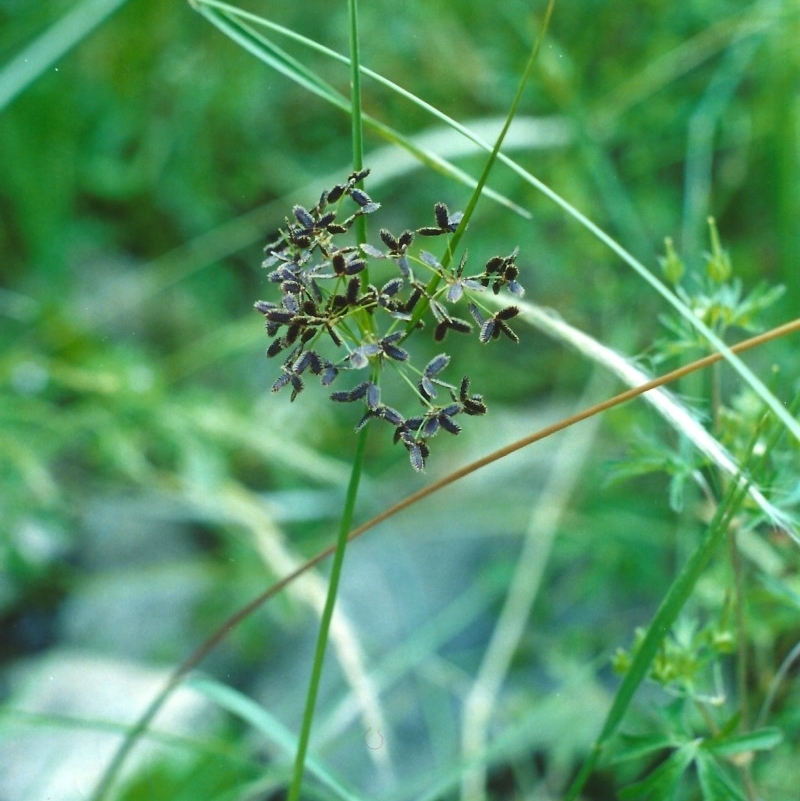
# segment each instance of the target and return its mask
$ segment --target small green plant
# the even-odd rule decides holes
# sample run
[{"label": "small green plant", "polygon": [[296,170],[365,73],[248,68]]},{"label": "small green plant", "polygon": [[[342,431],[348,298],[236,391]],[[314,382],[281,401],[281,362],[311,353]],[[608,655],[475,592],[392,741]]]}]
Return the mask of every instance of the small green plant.
[{"label": "small green plant", "polygon": [[[621,735],[615,741],[614,765],[619,766],[629,761],[659,760],[646,777],[623,788],[618,797],[624,801],[643,799],[650,801],[663,801],[676,798],[681,782],[687,782],[691,767],[703,798],[707,801],[747,801],[748,790],[736,772],[750,763],[756,753],[771,750],[781,743],[782,735],[777,728],[765,728],[743,734],[739,730],[739,717],[735,715],[717,725],[706,705],[696,707],[698,702],[681,698],[662,708],[657,732],[630,733]],[[698,734],[698,727],[705,732]]]},{"label": "small green plant", "polygon": [[[753,787],[749,769],[756,752],[774,749],[784,738],[777,727],[765,727],[742,731],[742,711],[730,698],[725,688],[723,661],[737,650],[733,603],[724,603],[719,619],[702,626],[686,616],[679,618],[671,634],[663,640],[650,668],[649,678],[676,700],[650,710],[651,730],[622,733],[615,738],[611,760],[616,765],[628,762],[652,761],[645,777],[624,787],[619,794],[622,799],[650,799],[657,801],[674,798],[681,783],[689,783],[691,765],[702,796],[707,801],[752,798]],[[630,651],[619,649],[613,660],[614,668],[623,675],[628,671],[646,635],[640,628]]]},{"label": "small green plant", "polygon": [[[493,313],[480,303],[479,294],[490,286],[495,295],[503,288],[519,298],[524,294],[516,262],[517,252],[491,258],[479,274],[464,275],[468,254],[462,255],[455,268],[447,269],[431,252],[411,249],[416,237],[446,237],[456,231],[462,213],[451,214],[443,202],[434,207],[435,225],[404,231],[396,236],[386,229],[379,230],[383,249],[364,242],[359,246],[339,242],[360,216],[375,212],[380,208],[358,184],[368,175],[368,169],[351,174],[346,181],[324,192],[314,208],[295,206],[279,238],[265,247],[269,280],[281,287],[280,303],[258,300],[254,308],[265,316],[267,335],[273,339],[266,356],[283,355],[281,373],[272,386],[273,393],[290,386],[292,402],[305,387],[304,373],[318,377],[323,387],[329,387],[342,372],[366,372],[371,376],[348,389],[334,391],[329,397],[336,402],[363,402],[367,409],[355,427],[357,432],[373,419],[385,422],[394,428],[394,442],[405,445],[413,468],[421,472],[430,453],[429,441],[441,430],[457,436],[461,431],[457,416],[481,416],[488,411],[482,395],[471,393],[469,375],[453,384],[442,377],[452,358],[443,351],[421,367],[414,365],[410,352],[400,344],[425,327],[429,317],[435,342],[442,342],[449,332],[468,334],[474,325],[450,312],[457,303],[466,303],[483,345],[498,339],[501,334],[514,343],[520,341],[507,322],[520,312],[513,304]],[[380,378],[391,367],[423,408],[404,413],[386,402]],[[392,265],[397,273],[379,287],[367,282],[369,261]],[[348,198],[355,203],[355,211],[340,221],[337,215],[341,201]],[[321,347],[332,344],[337,354],[326,357]],[[443,389],[447,396],[443,404],[439,393]],[[448,263],[455,263],[452,252]]]},{"label": "small green plant", "polygon": [[[649,677],[673,694],[716,706],[724,702],[725,694],[720,685],[719,659],[735,652],[735,634],[731,621],[731,605],[729,601],[723,607],[723,612],[719,620],[701,627],[691,618],[683,617],[678,620],[670,635],[663,640],[661,647],[651,666]],[[646,632],[640,628],[636,632],[633,646],[630,651],[619,649],[613,660],[615,671],[625,674]]]},{"label": "small green plant", "polygon": [[[731,329],[739,328],[752,333],[763,330],[760,320],[766,310],[775,304],[786,291],[782,285],[771,286],[763,282],[745,295],[741,279],[735,276],[730,256],[722,246],[715,219],[709,217],[708,222],[711,249],[704,254],[704,270],[688,270],[677,252],[671,239],[665,238],[665,253],[660,262],[665,278],[675,289],[677,295],[696,317],[723,339]],[[708,351],[707,341],[682,316],[666,315],[659,318],[669,332],[669,336],[658,340],[654,348],[657,361],[686,353]]]},{"label": "small green plant", "polygon": [[[740,279],[735,275],[729,254],[723,249],[714,219],[708,219],[711,250],[704,255],[704,269],[688,270],[669,237],[665,241],[665,255],[659,259],[664,276],[675,288],[676,294],[690,311],[723,341],[737,328],[753,333],[765,330],[762,321],[766,311],[783,296],[784,287],[761,284],[746,294]],[[677,511],[683,510],[685,488],[691,482],[700,483],[710,496],[719,477],[710,482],[702,477],[713,465],[708,456],[686,446],[685,439],[669,443],[640,432],[624,460],[613,466],[609,474],[609,482],[653,472],[666,472],[670,477],[670,506]],[[709,371],[710,377],[702,393],[707,399],[707,406],[698,405],[694,413],[704,422],[711,421],[711,429],[730,449],[738,461],[746,457],[748,440],[765,412],[764,402],[747,386],[729,401],[723,395],[719,370],[716,366]],[[694,357],[710,352],[708,340],[697,331],[684,315],[670,314],[658,318],[668,333],[655,341],[648,355],[654,364],[663,364],[669,360],[689,355]]]},{"label": "small green plant", "polygon": [[[743,501],[739,511],[712,536],[728,537],[728,559],[712,575],[718,613],[702,626],[694,618],[682,614],[648,657],[647,678],[676,700],[651,710],[652,730],[619,734],[609,746],[610,764],[649,761],[644,777],[620,790],[620,798],[662,801],[678,797],[679,787],[694,779],[704,800],[757,798],[751,770],[755,752],[773,750],[783,739],[779,729],[754,726],[750,710],[753,701],[747,679],[751,658],[754,621],[747,616],[748,595],[746,570],[740,552],[739,538],[762,521],[757,509]],[[709,218],[711,249],[705,256],[705,271],[688,272],[669,238],[660,266],[685,304],[722,338],[736,327],[752,331],[761,330],[759,316],[782,295],[782,288],[761,286],[745,296],[727,252],[723,250],[714,220]],[[765,408],[747,388],[725,403],[716,371],[712,371],[708,415],[740,465],[757,462],[757,474],[768,475],[773,490],[786,485],[785,465],[793,460],[764,426]],[[705,504],[720,509],[732,486],[708,460],[681,447],[642,436],[616,475],[629,477],[658,469],[671,476],[670,503],[676,511],[684,511],[685,490],[690,481],[700,486]],[[681,319],[673,316],[662,319],[670,334],[655,346],[659,359],[705,349],[705,342]],[[653,633],[638,628],[631,649],[618,649],[611,662],[620,675],[628,675],[646,639]],[[702,515],[703,503],[693,507]]]}]

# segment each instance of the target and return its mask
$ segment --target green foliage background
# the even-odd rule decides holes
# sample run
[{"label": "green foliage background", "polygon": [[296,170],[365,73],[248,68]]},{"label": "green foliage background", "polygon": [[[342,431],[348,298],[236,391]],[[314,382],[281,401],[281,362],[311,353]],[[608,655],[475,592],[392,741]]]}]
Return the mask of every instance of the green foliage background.
[{"label": "green foliage background", "polygon": [[[240,498],[264,500],[273,523],[298,554],[310,554],[331,539],[354,444],[348,411],[305,393],[290,409],[286,398],[269,396],[276,365],[263,359],[264,331],[251,303],[267,291],[260,252],[294,202],[315,203],[320,188],[350,171],[350,122],[222,37],[182,1],[128,0],[0,107],[0,655],[6,668],[65,644],[140,662],[171,664],[282,570],[261,553]],[[679,4],[656,0],[557,4],[535,79],[524,100],[523,116],[554,119],[567,139],[557,146],[521,149],[512,154],[530,170],[656,270],[664,236],[674,238],[689,268],[701,269],[709,213],[714,215],[738,276],[745,286],[784,284],[788,290],[763,321],[765,327],[795,315],[800,304],[800,25],[794,3],[688,0]],[[669,510],[666,477],[639,478],[631,484],[605,487],[609,461],[624,456],[634,431],[664,432],[651,413],[638,406],[608,416],[563,521],[536,610],[535,634],[523,641],[514,670],[537,676],[536,687],[568,678],[598,659],[596,676],[584,686],[602,698],[609,690],[602,666],[669,585],[677,555],[685,552],[692,525]],[[361,4],[362,61],[462,122],[505,115],[542,11],[521,0],[370,0]],[[490,184],[533,215],[524,219],[487,200],[480,206],[465,242],[475,263],[518,246],[529,298],[630,355],[647,350],[664,331],[654,320],[665,311],[660,300],[613,255],[507,170],[497,169]],[[578,354],[524,331],[522,343],[469,368],[492,408],[483,433],[468,434],[437,449],[430,464],[434,476],[573,407],[592,370]],[[526,464],[469,485],[483,505],[466,526],[446,498],[374,537],[445,541],[462,535],[496,541],[496,557],[439,578],[444,600],[460,597],[467,586],[476,605],[496,610],[514,560],[526,503],[547,469]],[[368,136],[366,163],[374,168],[370,193],[383,204],[379,223],[395,230],[429,224],[434,201],[461,209],[469,190],[423,167],[380,182],[380,167],[393,163],[383,141]],[[75,9],[94,4],[0,0],[0,91],[20,73],[16,58]],[[347,52],[346,3],[274,3],[247,7],[341,52]],[[371,437],[364,516],[419,486],[381,430]],[[76,632],[67,621],[78,597],[87,621],[99,620],[125,598],[154,597],[173,622],[149,635],[147,618],[112,636],[102,624]],[[266,669],[264,622],[245,625],[216,658],[242,682]],[[418,108],[366,82],[364,108],[411,136],[434,125]],[[796,390],[796,341],[773,345],[748,359],[765,376],[773,364],[785,366],[773,381],[781,398]],[[305,612],[286,602],[270,612],[266,649],[315,624]],[[796,630],[797,605],[776,611],[771,628],[758,634],[763,651],[786,653]],[[562,779],[588,738],[534,747]],[[347,93],[347,71],[305,51],[295,51]],[[481,617],[474,638],[452,658],[467,673],[481,650]],[[477,176],[483,157],[467,156],[457,162]],[[504,772],[497,776],[497,798],[513,798]],[[393,601],[414,618],[413,593]]]}]

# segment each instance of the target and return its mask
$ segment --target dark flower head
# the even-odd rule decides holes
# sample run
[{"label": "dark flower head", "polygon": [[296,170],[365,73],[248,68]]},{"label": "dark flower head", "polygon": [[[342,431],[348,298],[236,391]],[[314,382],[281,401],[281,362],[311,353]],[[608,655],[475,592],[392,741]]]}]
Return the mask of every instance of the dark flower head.
[{"label": "dark flower head", "polygon": [[[394,427],[394,442],[402,442],[414,470],[423,470],[430,453],[430,441],[442,430],[454,436],[462,431],[460,415],[479,416],[488,411],[481,395],[471,392],[468,377],[456,387],[445,379],[452,358],[444,352],[430,358],[422,369],[415,368],[405,339],[420,330],[432,330],[434,340],[442,341],[448,332],[469,333],[473,325],[452,312],[466,298],[483,344],[503,336],[518,341],[508,323],[520,312],[512,305],[489,316],[470,300],[490,287],[496,293],[505,288],[513,295],[522,295],[515,252],[490,259],[480,275],[465,275],[467,253],[462,254],[455,268],[449,267],[451,254],[442,260],[424,250],[414,249],[415,231],[405,229],[399,236],[380,228],[378,245],[343,243],[338,237],[348,232],[357,218],[381,208],[361,185],[369,170],[359,170],[321,194],[317,206],[294,205],[277,238],[266,246],[264,263],[270,284],[279,284],[280,296],[276,301],[258,300],[253,307],[263,316],[269,342],[268,357],[282,356],[281,372],[271,386],[273,393],[290,386],[292,402],[303,391],[310,375],[328,388],[342,372],[369,368],[369,379],[349,389],[330,392],[330,399],[340,403],[363,403],[364,410],[356,428],[361,429],[374,419]],[[408,417],[383,401],[387,391],[380,381],[383,369],[390,366],[415,390],[414,396],[423,410]],[[460,212],[451,213],[443,202],[434,206],[434,224],[416,230],[426,237],[454,234],[464,217]],[[419,264],[432,274],[427,283],[416,280],[410,265]],[[369,272],[375,267],[395,273],[370,282]],[[434,405],[440,395],[450,395],[445,405]],[[350,216],[336,216],[350,204]]]}]

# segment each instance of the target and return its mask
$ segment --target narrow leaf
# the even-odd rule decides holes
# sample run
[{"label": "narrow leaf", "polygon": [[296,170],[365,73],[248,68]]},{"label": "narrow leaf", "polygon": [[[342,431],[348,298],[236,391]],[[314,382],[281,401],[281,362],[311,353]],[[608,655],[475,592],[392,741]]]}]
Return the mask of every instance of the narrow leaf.
[{"label": "narrow leaf", "polygon": [[[215,704],[248,723],[288,756],[292,756],[297,746],[297,737],[262,706],[232,687],[213,680],[196,678],[188,680],[186,684]],[[338,798],[348,801],[367,801],[348,788],[319,761],[309,757],[306,762],[306,766],[310,772]]]},{"label": "narrow leaf", "polygon": [[640,758],[659,751],[673,748],[677,745],[672,737],[664,733],[646,734],[627,734],[623,733],[616,740],[615,753],[613,759],[614,763]]},{"label": "narrow leaf", "polygon": [[623,801],[642,798],[648,801],[669,801],[675,797],[681,778],[695,757],[700,744],[693,741],[685,744],[679,748],[663,763],[643,780],[625,788],[618,794]]},{"label": "narrow leaf", "polygon": [[779,728],[769,727],[750,732],[729,736],[718,741],[711,739],[705,743],[705,747],[716,755],[728,757],[752,751],[769,750],[777,746],[783,739],[783,734]]},{"label": "narrow leaf", "polygon": [[697,756],[696,767],[704,801],[747,801],[746,797],[740,788],[736,786],[726,774],[721,766],[712,756],[700,752]]}]

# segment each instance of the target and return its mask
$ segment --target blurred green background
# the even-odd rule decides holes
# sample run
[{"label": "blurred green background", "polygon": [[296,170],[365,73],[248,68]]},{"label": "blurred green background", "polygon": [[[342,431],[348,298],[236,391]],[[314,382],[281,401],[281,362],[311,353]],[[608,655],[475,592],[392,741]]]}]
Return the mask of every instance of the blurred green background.
[{"label": "blurred green background", "polygon": [[[75,659],[112,659],[115,666],[174,665],[236,607],[331,539],[354,446],[352,409],[333,408],[315,388],[293,403],[269,392],[278,365],[266,361],[263,325],[251,304],[271,291],[260,268],[262,250],[295,202],[314,204],[321,188],[348,175],[351,156],[349,119],[271,71],[178,0],[0,2],[0,662],[11,707],[32,691],[25,677]],[[707,243],[706,217],[712,213],[744,286],[783,284],[788,290],[762,323],[776,324],[796,314],[800,297],[800,28],[796,3],[717,0],[618,2],[558,3],[510,154],[656,271],[665,236],[673,237],[688,266],[699,270]],[[635,431],[664,431],[651,412],[638,405],[609,416],[597,433],[555,543],[533,633],[514,666],[540,690],[564,676],[607,699],[599,658],[630,637],[669,581],[675,561],[674,518],[661,476],[606,489],[603,477]],[[458,602],[455,646],[441,631],[428,653],[449,645],[450,670],[472,672],[514,564],[519,533],[547,472],[548,445],[372,534],[348,580],[354,610],[380,599],[391,620],[362,631],[370,657],[396,654],[404,637]],[[508,108],[544,8],[520,1],[370,0],[361,6],[362,61],[462,122],[497,122]],[[518,246],[528,297],[628,355],[644,352],[663,332],[656,320],[665,304],[604,247],[508,170],[499,166],[489,183],[533,215],[527,220],[485,199],[465,240],[474,263]],[[524,329],[520,347],[504,346],[469,366],[475,389],[485,394],[492,411],[460,439],[437,443],[429,472],[432,477],[571,411],[593,369],[582,357]],[[303,604],[283,600],[242,627],[209,661],[209,670],[277,705],[288,727],[295,729],[315,619]],[[399,167],[400,153],[368,133],[369,191],[383,206],[374,224],[395,230],[429,224],[434,201],[463,209],[470,190],[426,168]],[[247,7],[343,53],[347,51],[346,3],[312,0]],[[365,517],[422,485],[381,429],[371,439],[361,516]],[[414,106],[367,81],[364,108],[410,137],[438,126]],[[420,764],[436,776],[453,748],[453,732],[421,713],[417,724],[433,744]],[[530,746],[562,771],[589,738],[597,711],[574,741]],[[763,376],[774,363],[796,368],[796,343],[778,343],[747,361]],[[286,48],[346,93],[346,69],[287,43]],[[258,775],[257,762],[217,759],[219,787]],[[58,709],[33,695],[40,722],[6,717],[4,726],[51,732]],[[148,780],[172,799],[169,759]],[[483,157],[466,154],[456,163],[477,177]],[[772,382],[787,399],[792,378],[783,373]],[[77,718],[95,715],[78,704],[62,711]],[[339,686],[332,678],[327,702],[333,706]],[[52,773],[67,757],[53,751]],[[445,132],[444,155],[458,140]],[[351,778],[366,768],[343,763]]]}]

